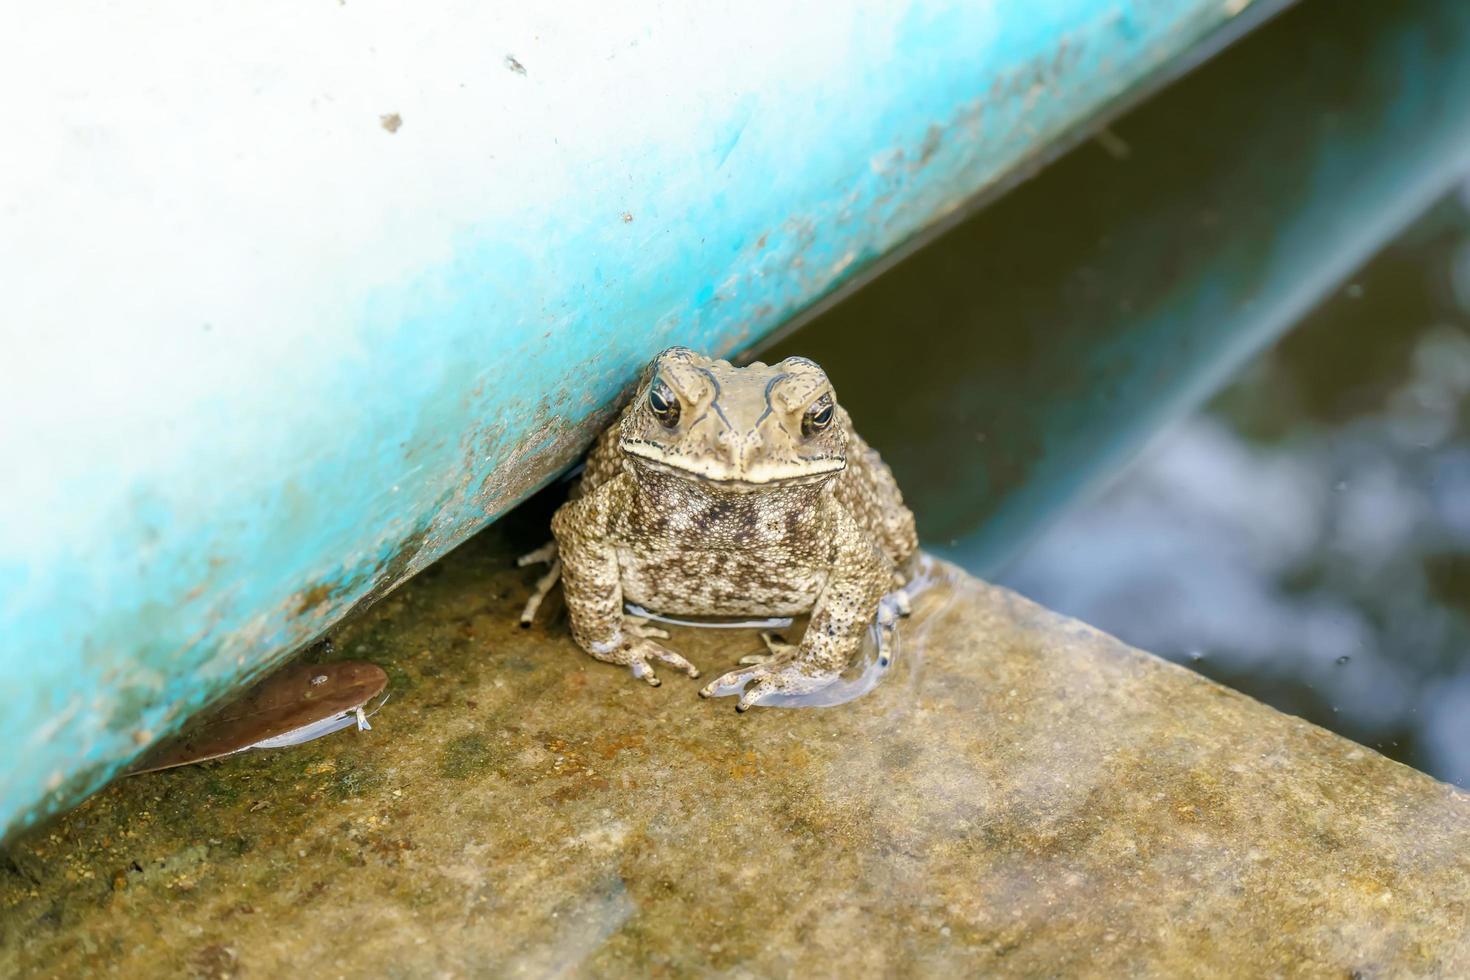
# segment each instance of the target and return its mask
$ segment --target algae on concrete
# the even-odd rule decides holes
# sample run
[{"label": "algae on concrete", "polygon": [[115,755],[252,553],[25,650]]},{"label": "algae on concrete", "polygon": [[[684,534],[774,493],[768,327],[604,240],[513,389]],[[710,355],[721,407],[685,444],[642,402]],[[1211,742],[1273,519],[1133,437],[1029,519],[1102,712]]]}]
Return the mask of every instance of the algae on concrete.
[{"label": "algae on concrete", "polygon": [[[833,709],[731,711],[731,700],[699,701],[696,682],[670,674],[658,690],[583,655],[572,643],[554,602],[533,631],[519,630],[516,617],[535,571],[511,569],[507,526],[498,525],[392,596],[336,638],[337,656],[371,660],[388,669],[393,698],[369,731],[120,781],[0,857],[0,975],[397,976],[735,974],[893,975],[1470,975],[1470,796],[958,572],[923,595],[892,674],[865,698]],[[709,675],[759,647],[754,632],[677,630],[676,642]]]}]

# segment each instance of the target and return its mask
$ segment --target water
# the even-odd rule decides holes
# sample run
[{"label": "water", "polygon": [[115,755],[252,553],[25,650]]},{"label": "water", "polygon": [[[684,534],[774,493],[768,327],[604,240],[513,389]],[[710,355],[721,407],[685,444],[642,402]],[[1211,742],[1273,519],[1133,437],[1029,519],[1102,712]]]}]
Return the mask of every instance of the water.
[{"label": "water", "polygon": [[1072,508],[1005,570],[1000,579],[1029,596],[1450,782],[1470,786],[1470,245],[1470,215],[1458,197],[1441,206],[1354,278],[1201,410],[1171,428],[1101,492]]}]

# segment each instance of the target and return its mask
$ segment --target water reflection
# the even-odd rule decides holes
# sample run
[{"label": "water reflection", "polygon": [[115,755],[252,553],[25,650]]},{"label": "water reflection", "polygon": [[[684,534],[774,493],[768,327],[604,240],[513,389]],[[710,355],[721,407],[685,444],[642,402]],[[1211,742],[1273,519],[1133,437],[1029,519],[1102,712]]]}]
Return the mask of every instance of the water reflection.
[{"label": "water reflection", "polygon": [[1145,456],[1089,501],[1073,508],[1009,567],[1002,580],[1038,600],[1458,785],[1470,785],[1470,342],[1470,217],[1460,200],[1441,206],[1200,412],[1164,435]]}]

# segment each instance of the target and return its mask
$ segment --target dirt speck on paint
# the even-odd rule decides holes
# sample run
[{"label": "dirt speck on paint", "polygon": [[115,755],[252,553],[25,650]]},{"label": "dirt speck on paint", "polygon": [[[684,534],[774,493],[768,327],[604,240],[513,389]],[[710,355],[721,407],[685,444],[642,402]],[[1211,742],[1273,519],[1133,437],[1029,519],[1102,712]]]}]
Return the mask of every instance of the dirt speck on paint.
[{"label": "dirt speck on paint", "polygon": [[388,133],[396,133],[402,125],[402,119],[399,113],[395,112],[386,114],[380,116],[380,124]]},{"label": "dirt speck on paint", "polygon": [[944,131],[942,127],[937,124],[931,124],[926,131],[917,160],[912,165],[912,169],[920,169],[929,163],[941,147],[943,143]]},{"label": "dirt speck on paint", "polygon": [[318,581],[312,585],[297,592],[294,597],[294,611],[299,615],[311,612],[329,600],[334,590],[333,584],[326,581]]}]

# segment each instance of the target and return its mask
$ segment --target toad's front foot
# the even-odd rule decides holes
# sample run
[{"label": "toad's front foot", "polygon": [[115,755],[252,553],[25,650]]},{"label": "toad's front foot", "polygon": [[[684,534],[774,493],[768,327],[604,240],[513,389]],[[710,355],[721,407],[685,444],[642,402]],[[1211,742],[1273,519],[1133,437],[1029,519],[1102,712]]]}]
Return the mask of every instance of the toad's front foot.
[{"label": "toad's front foot", "polygon": [[732,694],[744,687],[735,710],[743,712],[774,695],[798,696],[813,693],[826,687],[838,679],[841,670],[826,670],[791,657],[778,654],[768,661],[736,669],[721,676],[702,688],[699,695],[704,698]]},{"label": "toad's front foot", "polygon": [[610,644],[606,649],[592,648],[587,651],[595,658],[604,662],[628,666],[635,677],[643,679],[651,686],[660,686],[661,682],[654,671],[650,661],[657,660],[669,664],[695,678],[699,677],[699,670],[680,654],[654,642],[654,638],[667,639],[669,635],[666,631],[645,625],[646,621],[636,617],[624,617],[622,640]]}]

